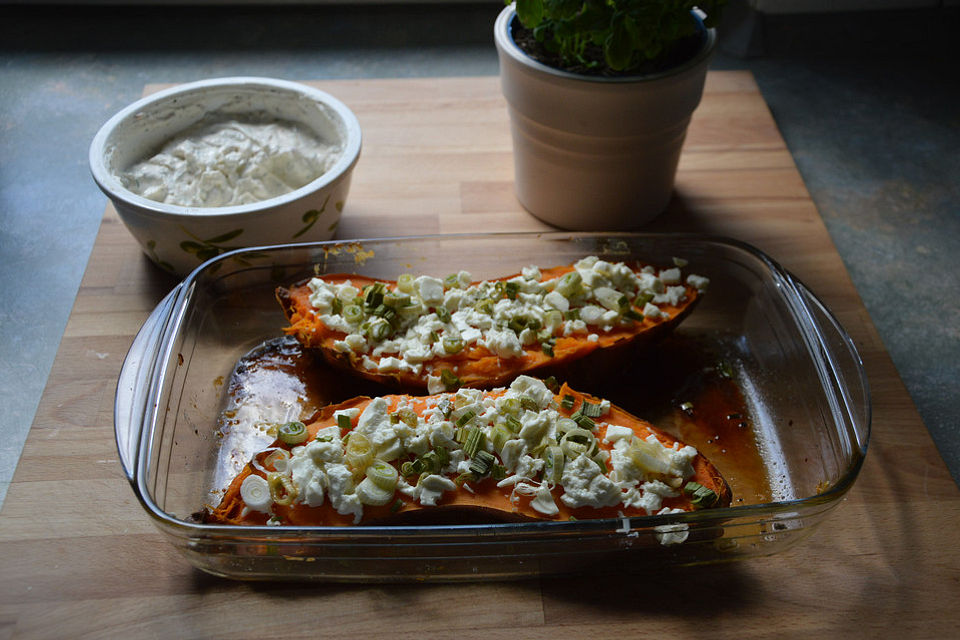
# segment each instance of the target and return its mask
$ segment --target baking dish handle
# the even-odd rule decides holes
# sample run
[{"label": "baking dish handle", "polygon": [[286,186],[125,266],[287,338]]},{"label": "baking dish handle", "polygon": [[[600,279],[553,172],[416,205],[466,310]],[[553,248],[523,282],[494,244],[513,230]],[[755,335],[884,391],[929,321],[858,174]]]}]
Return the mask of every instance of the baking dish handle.
[{"label": "baking dish handle", "polygon": [[793,282],[822,341],[823,350],[821,357],[832,375],[833,394],[842,404],[841,412],[860,452],[861,456],[865,455],[870,435],[872,414],[870,393],[868,380],[862,360],[853,340],[835,317],[826,307],[805,285],[794,279]]},{"label": "baking dish handle", "polygon": [[162,343],[161,337],[174,309],[177,295],[182,287],[182,283],[176,286],[155,308],[139,330],[125,358],[118,380],[114,413],[114,421],[116,445],[124,472],[129,481],[135,484],[137,456],[146,415],[150,407],[151,383]]}]

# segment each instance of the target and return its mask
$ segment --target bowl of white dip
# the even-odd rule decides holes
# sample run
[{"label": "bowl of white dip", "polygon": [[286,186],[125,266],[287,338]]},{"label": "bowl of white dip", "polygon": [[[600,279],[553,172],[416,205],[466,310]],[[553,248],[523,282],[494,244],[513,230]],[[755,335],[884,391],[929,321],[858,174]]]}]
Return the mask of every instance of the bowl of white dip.
[{"label": "bowl of white dip", "polygon": [[198,81],[159,91],[124,108],[103,125],[92,141],[89,158],[93,178],[110,200],[124,223],[154,264],[182,277],[209,259],[237,248],[327,240],[334,236],[348,193],[352,172],[360,154],[362,136],[358,119],[344,103],[327,93],[299,83],[258,77],[234,77]]}]

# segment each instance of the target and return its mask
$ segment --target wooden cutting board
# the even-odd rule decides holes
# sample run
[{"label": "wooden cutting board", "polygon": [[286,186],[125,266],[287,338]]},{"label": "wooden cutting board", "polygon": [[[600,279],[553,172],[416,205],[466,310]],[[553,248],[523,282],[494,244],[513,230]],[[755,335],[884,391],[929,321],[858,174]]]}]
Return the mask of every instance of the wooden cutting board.
[{"label": "wooden cutting board", "polygon": [[[765,559],[647,576],[543,579],[508,583],[452,585],[322,585],[250,584],[217,579],[195,571],[155,530],[121,472],[114,444],[112,413],[116,380],[126,351],[145,317],[175,282],[148,263],[109,206],[34,423],[0,517],[0,637],[342,637],[401,638],[427,635],[458,638],[655,637],[865,637],[951,637],[960,623],[960,497],[862,305],[752,76],[746,72],[712,72],[689,132],[672,207],[649,229],[694,231],[731,236],[758,246],[800,277],[831,308],[855,340],[865,362],[873,392],[873,435],[858,484],[817,532],[793,550]],[[316,82],[354,108],[365,133],[364,147],[338,238],[545,228],[520,208],[512,194],[512,161],[506,109],[495,77]]]}]

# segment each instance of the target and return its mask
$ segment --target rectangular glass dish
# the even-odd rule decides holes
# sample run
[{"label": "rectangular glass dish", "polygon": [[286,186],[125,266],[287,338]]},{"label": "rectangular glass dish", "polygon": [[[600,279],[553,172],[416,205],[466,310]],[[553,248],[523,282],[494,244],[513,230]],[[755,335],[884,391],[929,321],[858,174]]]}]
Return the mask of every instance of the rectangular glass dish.
[{"label": "rectangular glass dish", "polygon": [[[331,581],[481,580],[603,570],[629,571],[661,566],[710,563],[767,555],[792,547],[816,529],[854,483],[865,456],[870,429],[870,402],[865,373],[853,343],[828,310],[799,282],[759,250],[739,242],[702,236],[663,234],[540,233],[443,236],[287,245],[229,252],[204,264],[175,288],[155,309],[132,344],[119,378],[115,411],[116,440],[123,468],[140,502],[158,527],[195,567],[214,574],[240,579],[313,579]],[[690,262],[687,271],[710,278],[709,289],[692,314],[661,344],[636,356],[632,370],[593,373],[593,388],[574,387],[604,397],[671,432],[706,455],[729,481],[735,497],[730,507],[674,514],[610,519],[521,523],[335,527],[232,526],[199,524],[194,514],[215,501],[232,472],[246,463],[242,449],[226,448],[221,418],[238,361],[258,346],[281,335],[285,321],[273,291],[318,273],[353,273],[393,280],[401,273],[444,275],[466,269],[477,280],[511,275],[530,265],[545,267],[569,264],[590,254],[612,262],[638,261],[668,266],[676,256]],[[698,411],[683,401],[691,379],[709,369],[735,386],[744,412],[725,416],[735,424],[728,433],[684,428],[683,411]],[[344,401],[338,386],[330,387],[326,402]]]}]

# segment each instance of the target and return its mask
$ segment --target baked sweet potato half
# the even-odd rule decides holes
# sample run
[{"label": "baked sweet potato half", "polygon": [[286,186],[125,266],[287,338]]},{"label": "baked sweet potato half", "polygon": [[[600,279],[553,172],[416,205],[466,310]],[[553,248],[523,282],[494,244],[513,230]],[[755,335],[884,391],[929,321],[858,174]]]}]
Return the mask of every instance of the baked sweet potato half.
[{"label": "baked sweet potato half", "polygon": [[257,454],[229,485],[219,505],[206,511],[205,522],[240,525],[332,525],[490,522],[581,519],[648,515],[730,505],[731,490],[716,468],[701,454],[647,422],[594,397],[579,393],[565,385],[554,393],[539,379],[521,375],[509,387],[485,391],[467,388],[429,396],[390,395],[375,398],[361,397],[324,408],[311,424],[291,423],[280,427],[280,435],[272,446]]},{"label": "baked sweet potato half", "polygon": [[529,267],[520,274],[490,281],[473,282],[469,273],[461,272],[444,278],[404,275],[396,281],[377,281],[358,275],[336,274],[315,277],[288,288],[278,288],[276,294],[290,325],[284,331],[295,336],[305,347],[319,349],[327,361],[370,380],[415,393],[437,393],[463,387],[490,388],[508,383],[520,374],[550,375],[562,371],[564,366],[598,352],[617,352],[654,339],[673,329],[693,309],[709,280],[692,274],[684,278],[678,265],[665,269],[611,262],[589,256],[572,265],[543,269]]}]

